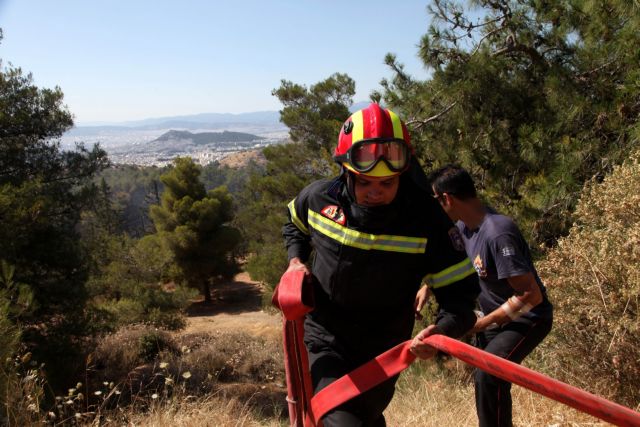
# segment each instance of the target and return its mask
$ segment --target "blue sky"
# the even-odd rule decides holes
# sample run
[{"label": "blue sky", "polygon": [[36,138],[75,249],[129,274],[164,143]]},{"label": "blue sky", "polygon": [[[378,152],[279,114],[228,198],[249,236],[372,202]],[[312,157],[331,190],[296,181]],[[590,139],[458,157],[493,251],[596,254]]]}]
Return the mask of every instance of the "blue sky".
[{"label": "blue sky", "polygon": [[113,0],[105,1],[69,0],[0,0],[0,26],[4,34],[0,49],[3,67],[9,62],[33,74],[36,84],[42,87],[60,86],[65,94],[65,101],[79,124],[101,121],[120,121],[165,116],[211,112],[234,113],[280,109],[282,104],[270,93],[284,79],[309,86],[337,72],[346,73],[356,81],[356,101],[367,100],[370,92],[379,87],[380,78],[392,76],[383,62],[386,52],[395,53],[411,74],[424,79],[428,74],[417,58],[417,44],[431,22],[426,9],[429,0],[380,1],[376,0],[253,0],[215,1]]}]

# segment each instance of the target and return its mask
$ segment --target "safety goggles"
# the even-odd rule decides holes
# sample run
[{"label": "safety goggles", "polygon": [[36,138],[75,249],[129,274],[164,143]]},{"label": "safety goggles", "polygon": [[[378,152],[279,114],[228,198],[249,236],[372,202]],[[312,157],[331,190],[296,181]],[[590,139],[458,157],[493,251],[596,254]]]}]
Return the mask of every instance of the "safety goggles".
[{"label": "safety goggles", "polygon": [[400,172],[406,169],[408,165],[410,157],[410,150],[406,143],[400,139],[387,139],[389,140],[376,139],[359,141],[352,145],[346,153],[335,157],[336,161],[341,162],[348,162],[353,168],[357,172],[365,173],[373,170],[380,160],[384,161],[392,172]]}]

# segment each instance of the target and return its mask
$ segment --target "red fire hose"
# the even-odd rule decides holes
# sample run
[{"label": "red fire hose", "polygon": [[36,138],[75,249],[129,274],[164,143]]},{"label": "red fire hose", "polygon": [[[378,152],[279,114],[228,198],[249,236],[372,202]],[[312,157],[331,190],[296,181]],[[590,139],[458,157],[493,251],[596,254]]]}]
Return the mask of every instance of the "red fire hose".
[{"label": "red fire hose", "polygon": [[526,388],[608,422],[621,426],[640,426],[640,413],[615,403],[522,366],[443,335],[434,335],[426,338],[424,342],[490,374]]},{"label": "red fire hose", "polygon": [[[305,274],[297,271],[284,274],[272,301],[283,311],[285,327],[284,344],[291,426],[300,427],[312,427],[319,424],[321,417],[332,409],[406,369],[416,358],[409,350],[410,340],[402,343],[382,354],[332,383],[320,391],[309,400],[311,394],[306,350],[301,339],[301,328],[293,335],[290,329],[294,324],[299,327],[304,315],[311,310],[310,306],[302,303],[302,287]],[[490,374],[526,388],[596,417],[619,426],[640,426],[640,413],[529,369],[456,340],[442,335],[433,335],[426,338],[424,342]],[[297,359],[299,366],[288,366]],[[295,334],[299,339],[292,339]]]}]

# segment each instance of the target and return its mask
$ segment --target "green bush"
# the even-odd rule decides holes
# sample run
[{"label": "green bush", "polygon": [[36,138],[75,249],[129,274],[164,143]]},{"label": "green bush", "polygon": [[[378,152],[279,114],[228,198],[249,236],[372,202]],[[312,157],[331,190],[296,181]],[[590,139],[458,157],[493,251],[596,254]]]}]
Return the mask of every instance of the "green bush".
[{"label": "green bush", "polygon": [[157,307],[154,307],[147,313],[146,318],[151,325],[169,330],[178,330],[183,329],[186,325],[185,316],[181,312],[171,311],[166,312]]},{"label": "green bush", "polygon": [[574,385],[634,407],[640,402],[640,274],[640,152],[636,152],[624,165],[618,167],[600,183],[592,182],[585,186],[575,214],[577,219],[568,236],[560,240],[558,246],[549,252],[545,260],[539,264],[539,271],[548,288],[555,307],[555,323],[553,332],[543,345],[543,354],[547,355],[545,363],[553,375]]},{"label": "green bush", "polygon": [[171,270],[170,255],[153,235],[136,240],[125,237],[112,237],[106,260],[89,281],[89,288],[92,295],[91,307],[95,312],[100,314],[99,319],[105,323],[102,330],[113,331],[124,326],[139,323],[147,323],[160,328],[175,330],[184,327],[183,311],[197,294],[197,291],[168,282],[167,271]]},{"label": "green bush", "polygon": [[99,304],[99,308],[111,314],[111,318],[114,323],[113,328],[130,324],[141,323],[144,318],[144,307],[142,303],[129,298],[123,298],[119,300],[108,300],[103,303]]},{"label": "green bush", "polygon": [[143,335],[139,338],[139,356],[143,361],[148,362],[153,361],[160,353],[166,349],[172,348],[172,342],[165,332],[162,332],[154,330]]}]

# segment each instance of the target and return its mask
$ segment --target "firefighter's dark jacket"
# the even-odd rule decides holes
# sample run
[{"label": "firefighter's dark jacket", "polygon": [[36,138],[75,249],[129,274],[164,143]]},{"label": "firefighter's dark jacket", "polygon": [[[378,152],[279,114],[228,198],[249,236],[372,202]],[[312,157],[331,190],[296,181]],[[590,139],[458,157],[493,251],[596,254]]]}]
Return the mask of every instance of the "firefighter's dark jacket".
[{"label": "firefighter's dark jacket", "polygon": [[475,323],[475,299],[479,291],[476,273],[457,237],[457,230],[437,202],[405,173],[401,177],[398,193],[392,204],[382,207],[366,208],[355,204],[347,186],[345,175],[334,179],[317,181],[304,188],[296,198],[289,203],[289,221],[283,229],[289,259],[297,257],[306,263],[313,252],[312,273],[315,308],[305,322],[305,341],[312,352],[315,346],[329,346],[341,353],[354,353],[360,363],[409,338],[413,330],[415,297],[423,279],[431,288],[440,307],[436,323],[447,336],[459,337],[469,330]]}]

